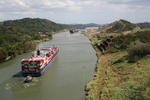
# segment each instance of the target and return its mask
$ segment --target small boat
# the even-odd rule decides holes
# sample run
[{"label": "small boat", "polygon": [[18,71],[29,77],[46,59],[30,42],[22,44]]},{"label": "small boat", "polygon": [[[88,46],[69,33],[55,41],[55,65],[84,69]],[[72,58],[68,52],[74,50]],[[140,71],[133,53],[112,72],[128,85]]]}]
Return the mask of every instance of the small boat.
[{"label": "small boat", "polygon": [[24,81],[26,83],[27,83],[31,82],[33,78],[31,78],[33,77],[29,75],[29,77],[28,75]]},{"label": "small boat", "polygon": [[49,47],[47,48],[39,49],[33,53],[31,57],[27,59],[22,59],[21,63],[22,71],[23,76],[29,76],[27,75],[36,76],[41,76],[48,68],[54,60],[59,51],[59,48],[57,47]]}]

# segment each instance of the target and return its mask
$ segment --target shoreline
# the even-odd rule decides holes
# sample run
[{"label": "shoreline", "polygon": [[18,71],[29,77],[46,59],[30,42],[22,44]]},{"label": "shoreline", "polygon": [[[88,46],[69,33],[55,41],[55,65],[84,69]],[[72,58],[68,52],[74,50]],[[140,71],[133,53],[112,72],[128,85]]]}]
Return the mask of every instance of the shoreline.
[{"label": "shoreline", "polygon": [[[22,55],[22,54],[30,52],[36,49],[37,45],[41,42],[45,42],[53,39],[52,37],[47,38],[49,37],[47,37],[39,40],[31,40],[30,43],[31,41],[34,47],[32,48],[35,48],[30,50],[26,52],[23,52],[23,53],[16,55],[19,56],[17,55]],[[0,64],[1,64],[10,60],[14,59],[16,56],[15,57],[13,56],[7,56],[4,60],[0,62]],[[63,30],[65,29],[58,31],[52,34],[53,37],[53,34],[58,34],[56,33],[65,32],[69,30]]]},{"label": "shoreline", "polygon": [[98,63],[101,55],[100,51],[98,51],[98,49],[93,46],[92,41],[91,37],[90,39],[90,34],[84,34],[90,41],[91,43],[90,43],[95,51],[96,51],[96,55],[97,59],[96,63],[93,74],[92,78],[90,80],[85,86],[85,90],[84,88],[85,94],[85,100],[92,100],[87,97],[91,94],[88,93],[92,90],[91,89],[88,85],[90,84],[91,81],[92,82],[96,76],[97,71],[98,67]]},{"label": "shoreline", "polygon": [[[53,34],[58,34],[56,33],[67,31],[63,29],[64,30],[57,31],[53,33],[52,33],[50,37],[49,36],[45,37],[40,38],[42,39],[36,40],[31,40],[26,42],[30,42],[30,47],[27,51],[23,51],[15,52],[16,55],[7,55],[6,58],[2,59],[0,62],[0,64],[6,62],[15,58],[16,56],[21,55],[25,53],[31,52],[32,51],[36,49],[38,43],[39,44],[41,42],[43,42],[48,41],[53,39],[52,35],[53,37]],[[21,48],[20,47],[20,49],[21,49]]]},{"label": "shoreline", "polygon": [[26,52],[24,52],[20,54],[19,54],[16,56],[15,57],[11,56],[6,57],[4,61],[0,62],[0,64],[1,64],[8,61],[13,59],[19,55],[23,55],[22,54],[30,52],[36,49],[36,46],[41,42],[43,42],[48,41],[53,39],[51,38],[45,38],[38,40],[33,40],[29,42],[32,42],[32,44],[34,47],[33,48],[35,49],[32,49]]},{"label": "shoreline", "polygon": [[[96,48],[94,42],[98,42],[99,44],[99,41],[95,40],[95,36],[94,38],[91,34],[86,34],[86,35],[89,39],[90,40],[92,45],[96,52],[97,60],[97,62],[96,67],[91,80],[86,84],[85,89],[85,100],[122,100],[123,98],[127,99],[132,98],[137,99],[135,98],[140,98],[139,100],[142,98],[147,98],[142,100],[147,100],[148,96],[149,96],[147,90],[148,88],[149,90],[149,76],[150,58],[150,55],[145,56],[139,59],[134,62],[128,62],[131,60],[127,57],[129,57],[129,51],[127,51],[134,47],[133,46],[127,49],[115,51],[116,52],[112,52],[108,51],[113,49],[110,48],[106,49],[106,50],[103,55],[97,47]],[[140,94],[136,94],[137,92]],[[126,95],[126,94],[130,94],[130,95]],[[134,94],[136,95],[131,95],[133,94]],[[125,39],[127,38],[126,36]],[[130,44],[132,43],[131,41]],[[144,85],[147,84],[148,84],[148,85]]]},{"label": "shoreline", "polygon": [[[94,71],[93,76],[87,84],[86,83],[85,90],[85,100],[99,100],[100,97],[99,97],[101,93],[103,83],[106,77],[107,71],[107,67],[108,69],[111,65],[110,64],[111,59],[117,54],[119,53],[119,52],[111,54],[106,54],[102,55],[102,53],[97,49],[99,48],[95,47],[94,46],[92,43],[92,37],[91,39],[90,34],[85,34],[85,35],[90,41],[92,46],[96,52],[97,60],[97,61]],[[108,60],[105,60],[106,59]]]}]

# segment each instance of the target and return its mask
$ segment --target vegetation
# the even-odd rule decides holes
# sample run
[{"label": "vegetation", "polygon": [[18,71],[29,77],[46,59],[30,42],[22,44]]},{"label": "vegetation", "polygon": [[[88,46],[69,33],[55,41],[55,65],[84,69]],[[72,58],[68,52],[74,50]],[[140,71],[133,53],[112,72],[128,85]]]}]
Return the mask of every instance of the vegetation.
[{"label": "vegetation", "polygon": [[128,58],[129,62],[135,62],[139,59],[144,57],[148,55],[150,55],[150,44],[139,44],[141,45],[137,45],[129,50],[128,53]]},{"label": "vegetation", "polygon": [[0,23],[0,58],[0,62],[2,62],[12,58],[20,54],[28,52],[34,49],[35,49],[37,41],[46,40],[51,39],[52,37],[52,33],[53,33],[62,29],[64,27],[60,25],[48,20],[44,19],[37,19],[25,18],[23,19],[17,20],[5,21]]},{"label": "vegetation", "polygon": [[[87,97],[85,98],[88,100],[149,100],[150,98],[150,76],[149,72],[150,66],[150,31],[139,31],[139,32],[127,34],[125,35],[122,34],[114,36],[113,40],[108,49],[103,56],[98,49],[99,48],[94,48],[96,49],[98,58],[96,71],[92,80],[87,84],[87,88],[86,89],[88,93]],[[104,39],[108,37],[108,34],[96,34],[98,35],[91,36],[89,37],[93,45],[93,46],[98,43],[101,43]]]},{"label": "vegetation", "polygon": [[134,24],[122,19],[119,19],[121,20],[112,23],[101,28],[100,29],[101,32],[106,33],[120,33],[130,31],[132,31],[138,27],[136,24]]},{"label": "vegetation", "polygon": [[53,32],[58,31],[64,28],[63,27],[63,26],[59,24],[57,24],[53,22],[46,19],[34,18],[36,19],[28,18],[23,18],[25,19],[17,20],[12,20],[6,21],[2,24],[5,26],[10,26],[21,27],[29,30],[35,32],[52,32],[55,31]]},{"label": "vegetation", "polygon": [[120,32],[132,30],[136,27],[136,25],[124,20],[120,20],[119,22],[115,22],[112,28],[111,28],[106,31],[110,33],[111,32],[118,32],[116,33]]},{"label": "vegetation", "polygon": [[116,37],[111,41],[113,41],[109,50],[107,51],[110,52],[116,52],[132,48],[133,46],[138,45],[144,43],[150,43],[150,31],[140,31],[133,34],[129,34],[125,35],[122,34]]},{"label": "vegetation", "polygon": [[143,23],[139,23],[137,24],[140,28],[144,29],[142,28],[150,28],[150,23],[149,22],[145,22]]}]

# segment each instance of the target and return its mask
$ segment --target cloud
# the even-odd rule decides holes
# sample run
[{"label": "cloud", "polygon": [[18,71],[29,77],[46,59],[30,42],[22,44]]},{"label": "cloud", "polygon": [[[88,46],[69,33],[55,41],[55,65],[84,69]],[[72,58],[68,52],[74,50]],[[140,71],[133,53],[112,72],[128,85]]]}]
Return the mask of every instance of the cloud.
[{"label": "cloud", "polygon": [[149,0],[107,0],[107,2],[114,4],[123,4],[135,6],[140,6],[138,5],[143,6],[149,6],[150,4]]},{"label": "cloud", "polygon": [[129,10],[129,12],[132,11],[130,12],[134,11],[138,11],[141,10],[150,9],[150,4],[149,0],[107,0],[107,3],[118,7],[118,8],[121,7],[121,6],[126,8],[128,12]]},{"label": "cloud", "polygon": [[[118,17],[127,16],[131,15],[134,16],[133,14],[138,15],[140,15],[144,13],[150,13],[150,4],[149,0],[0,0],[0,10],[1,20],[4,19],[18,18],[29,17],[34,17],[51,18],[57,21],[58,19],[63,17],[64,18],[64,22],[67,21],[68,18],[72,17],[73,18],[69,21],[82,21],[79,19],[86,20],[91,20],[93,18],[101,18],[105,19],[106,16],[115,16],[111,18],[110,19]],[[150,15],[146,14],[147,18],[149,19]],[[63,23],[63,18],[62,21]],[[78,18],[77,16],[78,14]]]},{"label": "cloud", "polygon": [[132,7],[133,5],[135,9],[138,8],[149,8],[150,3],[149,0],[81,0],[77,1],[73,0],[35,0],[37,1],[33,0],[1,0],[0,3],[0,11],[3,12],[27,12],[36,11],[34,12],[52,10],[56,9],[60,9],[72,11],[79,11],[86,7],[90,8],[94,7],[98,8],[113,9],[117,11],[118,11],[118,8],[121,8],[122,10],[127,9],[127,11],[131,10],[132,12],[133,7]]}]

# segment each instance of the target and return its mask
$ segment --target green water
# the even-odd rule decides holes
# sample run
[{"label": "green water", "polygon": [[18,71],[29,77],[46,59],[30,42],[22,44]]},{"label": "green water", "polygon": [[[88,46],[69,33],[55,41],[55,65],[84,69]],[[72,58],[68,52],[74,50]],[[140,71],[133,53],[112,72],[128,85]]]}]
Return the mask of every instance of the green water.
[{"label": "green water", "polygon": [[0,64],[0,100],[84,100],[85,96],[84,88],[86,84],[92,77],[94,70],[97,58],[96,53],[92,47],[89,40],[82,34],[78,33],[74,34],[70,34],[67,32],[64,32],[53,35],[53,40],[47,42],[43,42],[38,45],[37,48],[49,47],[50,46],[55,45],[59,47],[60,51],[56,58],[52,64],[44,74],[40,77],[34,77],[32,82],[30,83],[23,83],[24,78],[22,77],[13,77],[14,74],[18,73],[21,69],[21,65],[20,63],[21,59],[30,57],[31,53],[28,53],[21,55],[10,61]]}]

